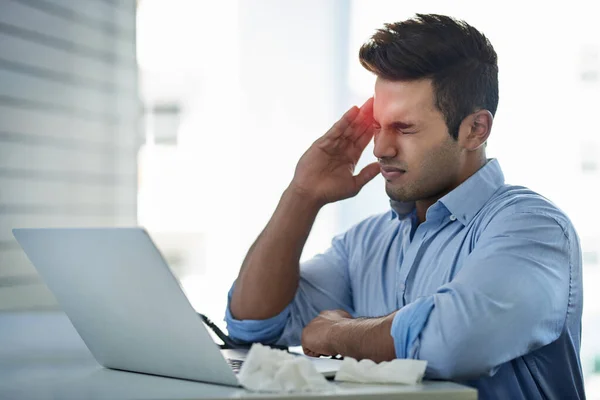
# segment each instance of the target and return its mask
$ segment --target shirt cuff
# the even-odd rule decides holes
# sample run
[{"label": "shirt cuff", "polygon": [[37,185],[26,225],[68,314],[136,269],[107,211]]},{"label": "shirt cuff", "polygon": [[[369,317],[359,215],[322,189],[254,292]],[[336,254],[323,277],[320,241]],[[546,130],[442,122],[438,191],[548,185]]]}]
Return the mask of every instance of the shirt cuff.
[{"label": "shirt cuff", "polygon": [[225,321],[227,325],[227,329],[230,337],[239,342],[250,343],[258,342],[266,344],[272,344],[276,342],[282,334],[290,314],[291,303],[282,312],[275,316],[264,320],[239,320],[234,318],[230,311],[231,298],[236,283],[234,283],[228,293],[228,299],[225,316]]},{"label": "shirt cuff", "polygon": [[434,306],[433,296],[420,298],[402,308],[395,314],[391,329],[391,336],[393,337],[396,354],[396,358],[415,358],[417,353],[420,335]]}]

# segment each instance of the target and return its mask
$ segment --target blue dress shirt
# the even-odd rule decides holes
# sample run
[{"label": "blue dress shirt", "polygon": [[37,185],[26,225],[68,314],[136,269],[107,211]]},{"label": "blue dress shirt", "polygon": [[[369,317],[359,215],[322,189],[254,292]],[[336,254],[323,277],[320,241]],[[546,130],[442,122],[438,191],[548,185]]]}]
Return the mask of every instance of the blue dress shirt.
[{"label": "blue dress shirt", "polygon": [[293,301],[278,315],[265,320],[235,320],[227,307],[226,320],[230,335],[240,341],[299,345],[302,329],[323,310],[344,309],[355,317],[375,317],[387,315],[397,310],[391,330],[397,357],[428,360],[426,378],[452,380],[477,388],[481,399],[585,399],[579,354],[581,331],[582,301],[581,251],[577,235],[567,216],[545,198],[526,188],[506,184],[498,161],[490,160],[484,167],[429,208],[424,223],[418,224],[414,204],[392,202],[392,211],[368,218],[334,239],[329,250],[302,264],[299,287]]}]

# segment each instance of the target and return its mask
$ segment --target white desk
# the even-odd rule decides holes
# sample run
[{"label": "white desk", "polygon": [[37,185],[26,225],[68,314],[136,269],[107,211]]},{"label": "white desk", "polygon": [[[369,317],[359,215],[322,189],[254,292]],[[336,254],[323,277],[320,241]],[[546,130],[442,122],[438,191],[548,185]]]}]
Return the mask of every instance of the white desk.
[{"label": "white desk", "polygon": [[335,392],[323,394],[276,394],[254,393],[241,389],[104,369],[96,362],[64,314],[53,312],[42,313],[0,313],[0,399],[220,399],[247,398],[292,399],[306,398],[317,399],[335,399],[339,398],[370,399],[477,399],[477,392],[473,389],[447,382],[427,382],[414,386],[386,385],[336,384]]}]

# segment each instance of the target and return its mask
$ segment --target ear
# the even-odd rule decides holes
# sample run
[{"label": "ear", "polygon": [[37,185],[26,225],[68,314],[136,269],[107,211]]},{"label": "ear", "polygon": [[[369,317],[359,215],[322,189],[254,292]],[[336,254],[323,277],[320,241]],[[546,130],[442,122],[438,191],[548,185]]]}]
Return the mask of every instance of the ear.
[{"label": "ear", "polygon": [[461,124],[459,130],[459,141],[462,147],[470,151],[476,150],[485,144],[491,132],[493,121],[493,117],[490,111],[483,109],[471,114],[464,119]]}]

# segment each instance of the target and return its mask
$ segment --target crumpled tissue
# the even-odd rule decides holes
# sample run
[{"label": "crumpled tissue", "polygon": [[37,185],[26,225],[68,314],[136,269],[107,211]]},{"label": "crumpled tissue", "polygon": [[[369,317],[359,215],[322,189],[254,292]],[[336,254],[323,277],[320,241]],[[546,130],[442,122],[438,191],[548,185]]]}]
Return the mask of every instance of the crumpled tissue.
[{"label": "crumpled tissue", "polygon": [[427,361],[410,359],[397,359],[387,362],[376,363],[372,360],[364,359],[360,361],[346,356],[341,364],[340,368],[335,377],[335,381],[341,381],[363,383],[386,383],[414,385],[421,382],[427,365]]},{"label": "crumpled tissue", "polygon": [[238,376],[241,385],[250,390],[255,391],[278,392],[321,392],[335,389],[335,385],[327,381],[325,377],[318,372],[307,357],[293,355],[283,350],[273,349],[255,342],[251,348],[242,366]]},{"label": "crumpled tissue", "polygon": [[[319,373],[308,357],[291,354],[283,350],[273,349],[267,346],[256,343],[251,347],[238,375],[241,385],[252,391],[273,392],[317,392],[336,391],[336,386]],[[359,361],[347,356],[341,363],[340,368],[335,377],[336,381],[363,383],[394,384],[401,384],[412,385],[422,382],[428,361],[407,359],[397,359],[387,362],[376,363],[367,359]]]}]

